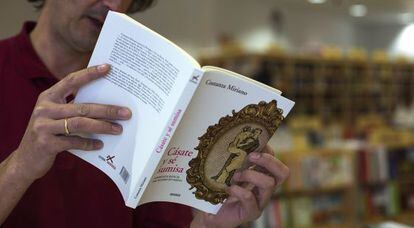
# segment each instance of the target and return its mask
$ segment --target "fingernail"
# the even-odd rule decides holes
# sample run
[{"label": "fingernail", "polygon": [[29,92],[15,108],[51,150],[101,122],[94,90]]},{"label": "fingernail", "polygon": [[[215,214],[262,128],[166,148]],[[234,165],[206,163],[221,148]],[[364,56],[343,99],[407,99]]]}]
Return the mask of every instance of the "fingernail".
[{"label": "fingernail", "polygon": [[102,65],[97,66],[97,70],[101,72],[106,71],[109,67],[110,66],[106,64],[102,64]]},{"label": "fingernail", "polygon": [[261,155],[259,154],[261,153],[259,153],[254,152],[250,154],[250,158],[254,160],[255,160],[259,159]]},{"label": "fingernail", "polygon": [[116,133],[121,133],[122,131],[122,126],[114,124],[112,126],[112,130]]},{"label": "fingernail", "polygon": [[122,108],[118,110],[118,115],[121,117],[125,118],[129,118],[131,114],[130,110],[126,108]]},{"label": "fingernail", "polygon": [[103,142],[99,140],[96,140],[95,143],[95,145],[97,149],[101,149],[103,146]]}]

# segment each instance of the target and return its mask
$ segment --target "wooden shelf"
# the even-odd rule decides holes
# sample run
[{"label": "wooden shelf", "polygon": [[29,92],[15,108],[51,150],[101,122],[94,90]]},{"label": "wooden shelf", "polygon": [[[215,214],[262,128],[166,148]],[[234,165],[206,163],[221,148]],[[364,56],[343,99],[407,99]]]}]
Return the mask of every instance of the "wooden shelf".
[{"label": "wooden shelf", "polygon": [[351,185],[343,185],[341,186],[325,188],[305,189],[294,190],[290,190],[278,192],[274,193],[274,197],[287,197],[306,196],[311,196],[329,194],[340,192],[347,191],[353,188],[353,186]]},{"label": "wooden shelf", "polygon": [[414,176],[409,177],[411,178],[402,178],[396,179],[397,183],[403,185],[413,185],[414,183]]},{"label": "wooden shelf", "polygon": [[370,216],[366,218],[363,220],[364,224],[371,224],[380,223],[386,221],[393,221],[408,225],[414,226],[414,211],[405,211],[407,212],[403,212],[397,215],[391,216],[379,216],[381,215],[374,216]]},{"label": "wooden shelf", "polygon": [[356,227],[352,224],[350,223],[333,223],[329,224],[314,224],[313,227],[322,228],[345,228]]}]

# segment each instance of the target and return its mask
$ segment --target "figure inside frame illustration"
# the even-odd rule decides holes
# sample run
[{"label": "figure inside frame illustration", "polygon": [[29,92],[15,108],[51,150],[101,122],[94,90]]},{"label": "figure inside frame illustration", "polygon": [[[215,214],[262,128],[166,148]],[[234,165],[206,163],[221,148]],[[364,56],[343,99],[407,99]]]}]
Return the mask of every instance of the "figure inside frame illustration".
[{"label": "figure inside frame illustration", "polygon": [[251,152],[255,151],[259,146],[259,136],[263,130],[260,128],[253,128],[249,125],[247,125],[237,134],[233,141],[230,142],[227,148],[227,152],[229,153],[229,156],[217,175],[210,178],[214,180],[218,183],[227,184],[225,185],[231,186],[230,181],[235,171],[241,167],[247,155]]},{"label": "figure inside frame illustration", "polygon": [[248,155],[253,152],[260,152],[274,133],[283,119],[282,111],[279,107],[278,109],[276,99],[269,102],[262,101],[257,104],[251,104],[246,106],[237,112],[233,110],[231,115],[224,116],[215,124],[208,127],[206,131],[199,139],[199,145],[194,149],[198,150],[197,157],[192,159],[189,163],[190,168],[187,171],[187,181],[191,186],[190,190],[196,188],[194,193],[197,199],[205,200],[213,204],[222,203],[228,196],[224,189],[228,186],[230,186],[232,177],[237,170],[250,168],[253,166],[246,159]]}]

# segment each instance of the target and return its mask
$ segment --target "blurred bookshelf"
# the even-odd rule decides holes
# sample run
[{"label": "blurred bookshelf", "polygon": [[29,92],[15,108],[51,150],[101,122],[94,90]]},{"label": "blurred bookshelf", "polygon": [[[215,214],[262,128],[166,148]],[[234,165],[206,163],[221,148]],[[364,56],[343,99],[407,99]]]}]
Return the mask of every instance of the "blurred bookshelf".
[{"label": "blurred bookshelf", "polygon": [[351,124],[355,121],[357,116],[373,113],[389,121],[396,106],[410,103],[414,93],[414,64],[407,62],[396,62],[359,60],[313,57],[293,56],[265,54],[251,54],[239,53],[208,57],[200,57],[200,65],[211,65],[225,68],[245,75],[249,75],[258,80],[281,90],[285,96],[297,101],[293,114],[299,114],[314,115],[322,117],[323,121],[332,121]]},{"label": "blurred bookshelf", "polygon": [[406,61],[391,61],[384,58],[370,59],[362,54],[357,58],[347,58],[333,54],[322,56],[290,56],[282,53],[272,54],[250,54],[241,52],[231,53],[227,52],[221,55],[198,58],[201,65],[211,65],[225,68],[253,78],[281,90],[286,97],[295,101],[296,105],[270,143],[276,148],[278,158],[290,167],[291,174],[287,181],[275,192],[271,202],[259,220],[242,227],[367,227],[386,221],[393,221],[414,226],[414,111],[412,99],[414,95],[414,64]]}]

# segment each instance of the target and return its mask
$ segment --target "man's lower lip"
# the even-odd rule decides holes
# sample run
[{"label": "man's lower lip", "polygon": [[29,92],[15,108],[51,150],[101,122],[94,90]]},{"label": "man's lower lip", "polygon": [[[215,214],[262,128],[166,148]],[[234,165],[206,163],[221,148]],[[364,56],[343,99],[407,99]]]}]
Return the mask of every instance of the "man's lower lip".
[{"label": "man's lower lip", "polygon": [[99,21],[93,18],[89,17],[86,18],[96,27],[100,29],[100,27],[101,29],[103,24]]}]

